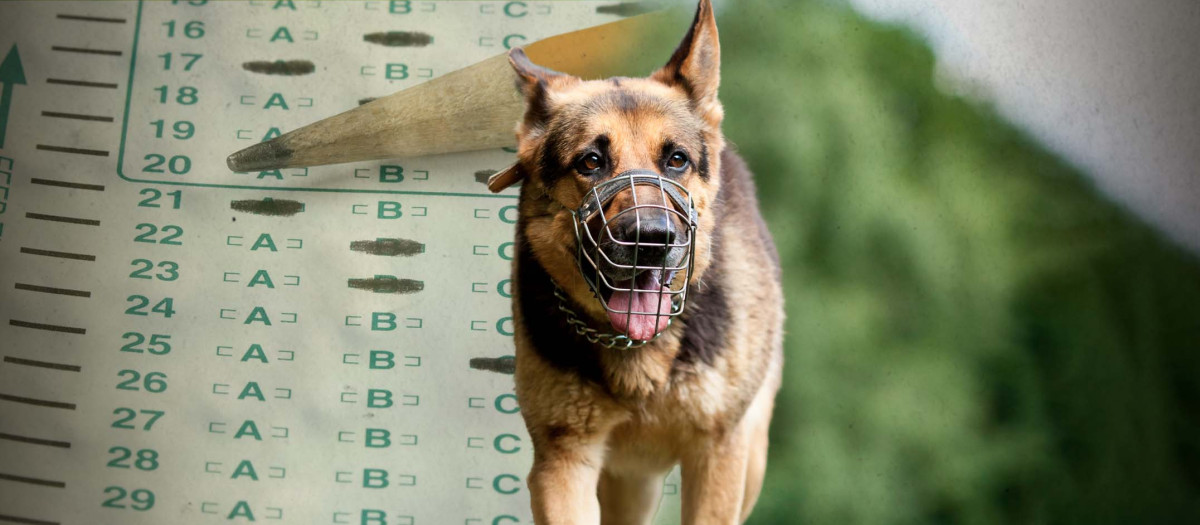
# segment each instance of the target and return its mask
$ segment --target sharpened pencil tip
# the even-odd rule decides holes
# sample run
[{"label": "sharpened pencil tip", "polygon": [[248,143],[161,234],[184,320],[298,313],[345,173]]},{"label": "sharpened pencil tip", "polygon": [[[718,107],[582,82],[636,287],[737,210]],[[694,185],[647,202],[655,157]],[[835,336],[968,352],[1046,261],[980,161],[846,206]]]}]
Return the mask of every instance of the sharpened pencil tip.
[{"label": "sharpened pencil tip", "polygon": [[227,165],[231,171],[238,172],[258,171],[285,168],[292,155],[293,151],[276,140],[272,140],[254,145],[243,149],[232,154],[227,157]]}]

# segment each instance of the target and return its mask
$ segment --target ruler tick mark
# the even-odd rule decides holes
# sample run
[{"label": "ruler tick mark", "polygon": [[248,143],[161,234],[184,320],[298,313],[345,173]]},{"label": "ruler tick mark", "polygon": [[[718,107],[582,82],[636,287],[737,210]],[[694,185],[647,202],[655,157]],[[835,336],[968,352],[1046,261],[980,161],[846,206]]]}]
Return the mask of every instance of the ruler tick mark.
[{"label": "ruler tick mark", "polygon": [[51,521],[36,519],[19,517],[10,515],[0,514],[0,522],[16,523],[26,525],[61,525],[60,522]]},{"label": "ruler tick mark", "polygon": [[46,82],[52,84],[57,84],[84,87],[93,87],[114,89],[118,88],[118,84],[114,83],[110,83],[87,81],[63,79],[47,78]]},{"label": "ruler tick mark", "polygon": [[106,157],[110,155],[108,151],[66,147],[39,144],[35,146],[37,150],[51,151],[65,153],[70,153]]},{"label": "ruler tick mark", "polygon": [[12,326],[58,332],[76,334],[82,335],[86,334],[86,329],[82,328],[73,327],[30,322],[10,319],[9,324]]},{"label": "ruler tick mark", "polygon": [[122,24],[126,23],[126,19],[122,18],[118,18],[98,17],[81,15],[59,14],[55,18],[68,20],[94,22],[113,23],[118,23]]},{"label": "ruler tick mark", "polygon": [[19,252],[26,254],[62,258],[86,261],[94,262],[96,259],[96,255],[81,254],[66,252],[62,252],[49,250],[45,250],[22,247]]},{"label": "ruler tick mark", "polygon": [[122,56],[123,52],[119,50],[107,50],[83,48],[64,46],[53,46],[50,48],[54,51],[88,54],[112,56]]},{"label": "ruler tick mark", "polygon": [[83,225],[96,226],[101,225],[99,220],[77,218],[53,215],[28,212],[25,214],[27,218],[32,219]]},{"label": "ruler tick mark", "polygon": [[37,406],[41,406],[51,408],[59,408],[71,410],[76,410],[76,404],[72,403],[44,400],[0,393],[0,400],[22,403]]},{"label": "ruler tick mark", "polygon": [[36,438],[6,433],[0,433],[0,439],[23,443],[49,446],[59,448],[71,448],[71,443],[66,441],[62,441],[39,438]]},{"label": "ruler tick mark", "polygon": [[0,480],[5,480],[59,488],[65,488],[66,484],[65,482],[55,481],[14,475],[10,474],[0,473]]},{"label": "ruler tick mark", "polygon": [[55,180],[38,178],[31,178],[31,183],[36,184],[77,189],[99,191],[104,191],[105,186],[96,184],[89,184]]},{"label": "ruler tick mark", "polygon": [[45,117],[75,119],[88,121],[111,122],[115,121],[113,117],[67,113],[60,112],[42,111],[41,115]]},{"label": "ruler tick mark", "polygon": [[3,360],[4,362],[13,364],[38,367],[59,370],[77,372],[81,372],[81,366],[57,363],[28,359],[20,358],[9,356],[5,356]]},{"label": "ruler tick mark", "polygon": [[22,283],[15,283],[15,289],[29,291],[46,293],[72,296],[90,298],[92,294],[90,291],[78,290],[52,287],[26,284]]}]

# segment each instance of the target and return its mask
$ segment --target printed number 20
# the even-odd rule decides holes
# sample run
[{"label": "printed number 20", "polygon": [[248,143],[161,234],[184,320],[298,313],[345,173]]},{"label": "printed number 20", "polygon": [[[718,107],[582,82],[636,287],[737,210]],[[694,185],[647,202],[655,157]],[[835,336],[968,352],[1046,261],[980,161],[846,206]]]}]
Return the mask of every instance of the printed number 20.
[{"label": "printed number 20", "polygon": [[181,155],[172,156],[169,160],[163,155],[159,154],[146,154],[143,159],[150,162],[143,168],[143,172],[152,173],[166,173],[162,167],[165,164],[170,173],[177,175],[182,175],[188,173],[191,167],[191,161],[189,157]]}]

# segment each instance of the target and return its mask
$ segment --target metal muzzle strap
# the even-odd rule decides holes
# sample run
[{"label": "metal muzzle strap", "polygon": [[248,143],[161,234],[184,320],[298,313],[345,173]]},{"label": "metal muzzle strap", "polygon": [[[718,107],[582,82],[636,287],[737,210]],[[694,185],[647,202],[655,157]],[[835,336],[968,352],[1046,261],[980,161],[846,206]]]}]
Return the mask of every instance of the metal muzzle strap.
[{"label": "metal muzzle strap", "polygon": [[[661,189],[674,205],[687,213],[687,223],[694,226],[697,220],[695,211],[689,194],[685,187],[672,180],[664,178],[658,173],[648,170],[629,170],[595,186],[589,191],[589,195],[575,213],[577,220],[590,218],[593,214],[602,211],[604,205],[613,199],[617,194],[626,189],[633,188],[635,184],[646,184],[656,186]],[[628,184],[621,183],[628,179]]]}]

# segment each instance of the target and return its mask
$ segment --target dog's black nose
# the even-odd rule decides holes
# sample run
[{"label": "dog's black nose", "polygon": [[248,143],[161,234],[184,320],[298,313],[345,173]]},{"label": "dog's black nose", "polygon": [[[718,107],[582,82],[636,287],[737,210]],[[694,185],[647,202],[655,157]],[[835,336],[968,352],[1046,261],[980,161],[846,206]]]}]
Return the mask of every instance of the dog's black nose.
[{"label": "dog's black nose", "polygon": [[642,213],[640,218],[628,213],[611,227],[614,244],[612,252],[614,262],[642,267],[661,266],[676,241],[676,229],[667,213]]},{"label": "dog's black nose", "polygon": [[657,245],[664,246],[674,243],[675,237],[675,231],[667,215],[663,214],[652,214],[656,217],[635,219],[626,221],[626,227],[623,233],[624,241],[631,242],[638,242],[644,245]]}]

